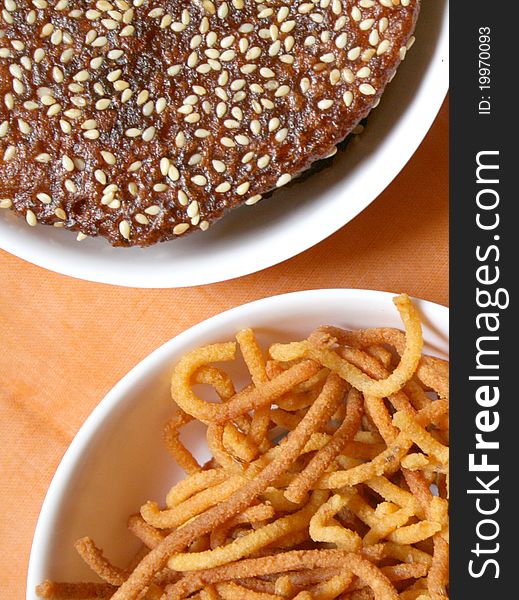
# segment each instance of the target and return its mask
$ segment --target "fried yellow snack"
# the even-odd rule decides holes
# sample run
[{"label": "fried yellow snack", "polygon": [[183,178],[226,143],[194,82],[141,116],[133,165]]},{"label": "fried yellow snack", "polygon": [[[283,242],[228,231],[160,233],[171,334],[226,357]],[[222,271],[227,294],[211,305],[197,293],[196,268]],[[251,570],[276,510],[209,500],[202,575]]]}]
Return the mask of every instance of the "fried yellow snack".
[{"label": "fried yellow snack", "polygon": [[[266,360],[251,328],[238,332],[235,342],[214,344],[188,352],[174,368],[171,388],[177,409],[166,428],[165,439],[169,450],[188,475],[170,488],[162,509],[157,502],[146,502],[128,521],[128,529],[144,544],[126,568],[115,567],[88,537],[78,541],[78,549],[86,561],[107,583],[100,584],[45,582],[37,589],[40,597],[52,600],[85,600],[104,597],[116,600],[296,600],[448,600],[448,438],[449,417],[447,363],[421,354],[420,324],[414,307],[406,295],[395,299],[407,332],[385,328],[351,331],[330,327],[317,328],[305,341],[272,346]],[[207,425],[207,443],[213,457],[202,467],[180,440],[181,428],[195,418]],[[236,360],[248,379],[239,392],[220,363]],[[211,386],[215,402],[205,400],[199,385]]]}]

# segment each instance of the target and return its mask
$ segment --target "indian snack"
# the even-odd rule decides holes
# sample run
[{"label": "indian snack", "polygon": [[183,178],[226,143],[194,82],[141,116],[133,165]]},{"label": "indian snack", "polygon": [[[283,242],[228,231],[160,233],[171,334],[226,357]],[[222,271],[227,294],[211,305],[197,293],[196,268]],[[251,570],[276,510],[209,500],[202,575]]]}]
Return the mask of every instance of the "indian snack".
[{"label": "indian snack", "polygon": [[[271,345],[264,353],[252,329],[241,330],[234,341],[211,344],[188,352],[175,364],[170,390],[177,409],[166,426],[165,441],[172,456],[187,473],[183,480],[174,484],[161,504],[151,499],[128,519],[128,528],[142,543],[142,549],[127,567],[116,566],[88,536],[77,541],[76,550],[101,580],[96,583],[65,583],[45,580],[37,589],[38,597],[53,600],[107,598],[115,600],[179,600],[189,598],[200,600],[448,600],[449,417],[447,361],[424,354],[419,312],[406,294],[393,298],[405,331],[386,327],[350,331],[332,326],[320,326],[303,341]],[[207,444],[213,458],[200,465],[178,434],[194,418],[207,426]],[[250,380],[239,391],[224,367],[226,362],[244,361]],[[213,403],[200,396],[200,385],[211,386],[219,400]]]}]

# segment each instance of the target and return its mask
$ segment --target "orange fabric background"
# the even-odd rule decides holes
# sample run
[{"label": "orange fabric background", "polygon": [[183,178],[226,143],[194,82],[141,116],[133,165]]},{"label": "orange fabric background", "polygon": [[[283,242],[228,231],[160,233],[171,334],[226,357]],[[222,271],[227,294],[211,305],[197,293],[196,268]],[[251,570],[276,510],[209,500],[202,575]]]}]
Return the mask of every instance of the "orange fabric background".
[{"label": "orange fabric background", "polygon": [[116,381],[151,351],[186,328],[221,311],[252,300],[279,293],[310,288],[346,287],[401,291],[447,305],[448,301],[448,110],[446,103],[421,147],[390,187],[355,220],[325,241],[301,255],[268,270],[233,281],[181,290],[135,290],[88,283],[47,272],[0,251],[0,431],[2,484],[0,488],[0,546],[3,552],[0,582],[3,598],[25,598],[25,578],[33,531],[44,495],[61,457],[85,418]]}]

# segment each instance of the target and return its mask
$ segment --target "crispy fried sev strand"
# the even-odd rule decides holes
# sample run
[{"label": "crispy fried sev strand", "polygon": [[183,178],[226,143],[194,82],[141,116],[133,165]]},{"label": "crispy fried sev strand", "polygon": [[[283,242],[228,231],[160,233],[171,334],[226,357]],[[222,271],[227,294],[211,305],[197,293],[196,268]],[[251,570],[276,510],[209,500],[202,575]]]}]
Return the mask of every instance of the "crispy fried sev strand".
[{"label": "crispy fried sev strand", "polygon": [[155,584],[151,584],[144,597],[144,600],[160,600],[164,594],[164,590],[162,588]]},{"label": "crispy fried sev strand", "polygon": [[337,574],[337,568],[335,567],[328,568],[324,567],[298,571],[292,571],[277,577],[276,584],[281,579],[289,580],[291,585],[295,589],[305,588],[322,582],[327,581]]},{"label": "crispy fried sev strand", "polygon": [[409,471],[406,469],[402,469],[406,482],[417,501],[422,508],[427,518],[431,518],[430,510],[430,506],[433,496],[429,485],[426,481],[422,473]]},{"label": "crispy fried sev strand", "polygon": [[397,544],[410,545],[415,544],[420,541],[428,539],[441,530],[441,525],[435,522],[424,520],[417,523],[403,527],[398,528],[387,536],[389,540]]},{"label": "crispy fried sev strand", "polygon": [[363,545],[372,545],[387,537],[407,523],[413,514],[412,510],[406,506],[386,515],[381,518],[379,518],[377,522],[363,538]]},{"label": "crispy fried sev strand", "polygon": [[405,590],[401,592],[399,596],[400,600],[431,600],[431,596],[424,590],[415,589],[413,590]]},{"label": "crispy fried sev strand", "polygon": [[[175,413],[166,426],[164,432],[164,438],[166,446],[179,465],[188,473],[195,473],[201,469],[200,465],[185,446],[181,442],[179,438],[179,429],[194,418],[180,409]],[[221,400],[230,399],[235,393],[234,386],[229,376],[222,371],[214,367],[208,365],[204,365],[195,372],[193,379],[194,383],[205,384],[211,385],[215,389]]]},{"label": "crispy fried sev strand", "polygon": [[432,556],[410,545],[398,544],[391,542],[386,542],[384,545],[384,556],[386,557],[393,558],[407,563],[416,564],[416,563],[423,564],[428,571],[432,564]]},{"label": "crispy fried sev strand", "polygon": [[326,473],[320,478],[316,484],[320,489],[333,489],[356,485],[374,477],[393,472],[399,467],[400,461],[412,445],[412,441],[408,438],[407,434],[400,433],[386,450],[381,453],[370,462],[361,464],[350,469]]},{"label": "crispy fried sev strand", "polygon": [[341,600],[374,600],[374,595],[371,589],[367,587],[362,588],[342,595]]},{"label": "crispy fried sev strand", "polygon": [[197,396],[191,388],[191,377],[200,367],[212,362],[234,360],[237,345],[233,342],[226,343],[209,345],[187,353],[176,365],[172,376],[171,385],[172,397],[183,410],[205,423],[215,422],[222,423],[252,410],[265,406],[292,389],[295,384],[302,382],[314,375],[320,368],[314,361],[306,360],[294,365],[273,380],[253,389],[238,393],[227,404],[221,404],[206,402]]},{"label": "crispy fried sev strand", "polygon": [[213,549],[224,544],[229,530],[237,525],[247,523],[253,524],[265,521],[275,516],[275,510],[271,505],[263,504],[259,504],[250,507],[245,510],[220,527],[216,527],[210,534],[210,548]]},{"label": "crispy fried sev strand", "polygon": [[409,380],[404,388],[404,390],[412,404],[415,409],[419,410],[429,405],[433,401],[427,394],[422,387],[416,380],[417,379],[413,378]]},{"label": "crispy fried sev strand", "polygon": [[366,583],[374,592],[376,600],[398,600],[398,593],[386,576],[374,565],[368,560],[360,555],[339,550],[298,550],[252,559],[246,559],[204,571],[189,573],[180,580],[167,588],[167,600],[179,600],[185,598],[207,584],[238,579],[245,577],[255,577],[265,575],[310,569],[333,567],[343,569],[347,566],[347,570],[352,572]]},{"label": "crispy fried sev strand", "polygon": [[191,552],[201,552],[206,550],[210,548],[209,535],[203,535],[193,541],[189,546],[188,551]]},{"label": "crispy fried sev strand", "polygon": [[276,579],[275,584],[275,593],[284,598],[292,598],[297,592],[297,591],[290,578],[288,575],[282,575]]},{"label": "crispy fried sev strand", "polygon": [[[399,312],[406,330],[405,348],[401,355],[399,364],[385,380],[374,380],[352,364],[341,358],[335,351],[317,348],[309,342],[301,342],[296,348],[296,353],[289,358],[299,358],[307,356],[316,360],[322,365],[335,372],[354,387],[365,394],[381,397],[386,397],[400,390],[415,372],[421,357],[423,342],[420,318],[417,310],[406,294],[396,297],[393,301]],[[273,358],[279,358],[276,351],[281,345],[275,345],[270,348],[270,353]]]},{"label": "crispy fried sev strand", "polygon": [[[402,411],[398,411],[393,416],[393,423],[402,431],[418,446],[427,454],[432,456],[439,460],[442,464],[446,464],[449,460],[449,449],[445,446],[441,444],[427,431],[421,426],[408,414]],[[429,410],[427,408],[422,410]]]},{"label": "crispy fried sev strand", "polygon": [[49,600],[68,600],[72,599],[79,600],[87,600],[98,599],[102,600],[111,598],[116,588],[108,583],[65,583],[46,580],[36,587],[36,596]]},{"label": "crispy fried sev strand", "polygon": [[[245,329],[237,333],[236,338],[240,347],[243,357],[251,376],[253,383],[257,387],[269,381],[266,370],[265,361],[261,350],[252,329]],[[256,410],[253,416],[249,436],[250,441],[256,446],[260,444],[266,439],[266,435],[270,422],[270,406],[267,405]]]},{"label": "crispy fried sev strand", "polygon": [[252,461],[258,455],[258,449],[253,440],[248,435],[243,433],[232,423],[228,423],[223,426],[222,442],[225,448],[236,456],[240,460],[247,463]]},{"label": "crispy fried sev strand", "polygon": [[278,408],[270,410],[270,418],[272,422],[281,427],[287,430],[291,430],[295,428],[301,420],[303,415],[302,414],[292,413]]},{"label": "crispy fried sev strand", "polygon": [[135,600],[142,591],[148,586],[156,572],[165,565],[169,556],[183,549],[194,539],[200,535],[210,532],[214,527],[231,518],[246,508],[294,462],[312,434],[322,426],[335,411],[344,393],[344,384],[338,377],[330,374],[319,396],[296,429],[288,434],[281,445],[282,452],[253,479],[249,481],[236,493],[226,501],[222,502],[188,523],[184,527],[169,534],[159,546],[151,551],[135,569],[124,584],[119,588],[114,596],[114,600]]},{"label": "crispy fried sev strand", "polygon": [[222,471],[226,472],[228,477],[230,474],[239,475],[243,473],[243,465],[226,447],[223,440],[225,425],[213,423],[208,425],[207,434],[207,443],[210,451],[220,467],[222,467]]},{"label": "crispy fried sev strand", "polygon": [[440,399],[432,402],[427,406],[420,410],[416,417],[416,420],[418,424],[423,426],[429,423],[438,424],[440,423],[442,418],[447,417],[449,406],[448,400],[444,399]]},{"label": "crispy fried sev strand", "polygon": [[201,471],[195,474],[190,475],[185,479],[177,483],[171,488],[166,497],[166,505],[170,508],[177,506],[191,497],[195,494],[208,488],[223,482],[228,478],[228,474],[222,469],[209,469],[211,470]]},{"label": "crispy fried sev strand", "polygon": [[235,475],[216,485],[203,490],[181,503],[173,507],[161,511],[155,502],[148,501],[141,508],[141,514],[145,521],[154,527],[161,529],[166,529],[178,527],[190,519],[198,515],[214,505],[227,499],[242,486],[244,482],[244,478]]},{"label": "crispy fried sev strand", "polygon": [[398,434],[398,429],[393,425],[391,416],[382,398],[374,397],[366,394],[364,398],[366,411],[374,422],[386,443],[392,442]]},{"label": "crispy fried sev strand", "polygon": [[292,512],[297,509],[301,507],[302,503],[295,503],[291,502],[285,498],[284,491],[273,487],[270,487],[263,491],[260,497],[273,506],[276,512]]},{"label": "crispy fried sev strand", "polygon": [[426,471],[430,470],[431,471],[446,472],[446,467],[437,461],[428,457],[421,453],[411,453],[402,459],[401,465],[404,468],[411,471],[415,471],[419,470]]},{"label": "crispy fried sev strand", "polygon": [[179,409],[171,418],[165,426],[163,436],[166,447],[179,466],[188,474],[195,473],[201,470],[201,467],[191,453],[182,443],[179,438],[180,428],[194,419],[191,416]]},{"label": "crispy fried sev strand", "polygon": [[327,581],[318,583],[308,590],[311,600],[332,600],[338,596],[349,588],[354,578],[354,574],[346,570],[346,572],[333,576]]},{"label": "crispy fried sev strand", "polygon": [[264,547],[289,534],[297,533],[307,527],[312,516],[327,497],[328,493],[318,490],[313,492],[308,504],[299,511],[288,516],[280,518],[236,540],[229,545],[198,553],[181,553],[173,555],[168,561],[168,568],[177,571],[192,571],[212,568],[220,565],[238,560]]},{"label": "crispy fried sev strand", "polygon": [[[194,418],[178,408],[178,411],[170,420],[166,426],[164,432],[164,440],[170,453],[180,466],[188,473],[195,473],[201,469],[201,467],[191,453],[181,442],[179,436],[179,432],[180,428],[190,422]],[[234,386],[230,377],[222,371],[214,367],[208,365],[204,365],[197,370],[193,377],[193,382],[210,385],[215,389],[221,400],[230,399],[235,393]]]},{"label": "crispy fried sev strand", "polygon": [[[331,326],[321,326],[309,336],[313,343],[320,346],[328,346],[336,343],[361,349],[378,344],[386,344],[394,347],[400,356],[404,353],[406,342],[405,334],[396,328],[375,328],[362,330],[350,331]],[[438,358],[424,355],[420,360],[416,370],[416,375],[424,385],[436,391],[441,398],[449,398],[449,362]]]},{"label": "crispy fried sev strand", "polygon": [[[427,566],[422,563],[415,564],[407,563],[401,563],[399,564],[380,567],[381,572],[392,582],[396,582],[425,577],[428,572]],[[364,583],[358,580],[352,584],[351,589],[359,589],[363,587]]]},{"label": "crispy fried sev strand", "polygon": [[363,410],[363,401],[362,394],[353,388],[348,392],[347,403],[347,413],[345,418],[341,425],[332,438],[323,448],[316,453],[309,463],[294,479],[285,492],[285,497],[294,502],[298,502],[302,500],[314,484],[343,449],[346,442],[352,439],[359,428]]},{"label": "crispy fried sev strand", "polygon": [[392,362],[392,355],[390,351],[385,348],[381,345],[373,345],[365,348],[365,352],[371,356],[375,358],[382,364],[385,369],[390,369]]},{"label": "crispy fried sev strand", "polygon": [[297,596],[293,599],[296,600],[313,600],[313,596],[312,595],[309,591],[305,590],[302,591],[297,594]]},{"label": "crispy fried sev strand", "polygon": [[213,585],[209,585],[200,591],[200,600],[221,600],[219,595],[216,589]]},{"label": "crispy fried sev strand", "polygon": [[192,378],[193,383],[209,385],[213,387],[222,401],[228,400],[234,396],[236,392],[232,380],[228,374],[221,370],[213,366],[205,364],[196,370]]},{"label": "crispy fried sev strand", "polygon": [[[391,373],[375,358],[370,356],[365,352],[359,349],[344,347],[339,347],[336,352],[343,358],[350,362],[371,377],[378,380],[382,380],[388,377]],[[416,411],[402,388],[387,397],[396,410],[402,410],[407,411],[414,415]]]},{"label": "crispy fried sev strand", "polygon": [[242,586],[234,582],[222,582],[215,585],[215,586],[218,593],[223,600],[283,600],[283,597],[279,595],[263,592],[257,592]]},{"label": "crispy fried sev strand", "polygon": [[437,535],[433,538],[434,544],[434,551],[432,565],[429,571],[427,582],[428,590],[432,600],[448,600],[447,587],[449,576],[449,545],[441,536]]},{"label": "crispy fried sev strand", "polygon": [[115,586],[119,586],[128,578],[128,573],[121,569],[111,564],[103,554],[102,550],[96,546],[92,540],[88,537],[84,537],[76,541],[75,546],[76,550],[84,561],[101,579],[110,584]]},{"label": "crispy fried sev strand", "polygon": [[337,548],[351,552],[359,551],[362,544],[362,540],[356,532],[341,525],[334,519],[335,515],[348,503],[349,498],[349,494],[346,490],[340,494],[336,494],[320,507],[310,520],[309,533],[313,541],[318,542],[326,542],[336,544]]},{"label": "crispy fried sev strand", "polygon": [[137,538],[141,540],[146,547],[151,549],[156,547],[164,538],[164,534],[144,520],[140,514],[136,514],[129,517],[127,524],[129,531],[133,533]]},{"label": "crispy fried sev strand", "polygon": [[426,514],[413,494],[392,483],[389,479],[381,476],[365,481],[365,484],[381,496],[387,501],[393,502],[402,507],[407,507],[410,511],[412,515],[416,515],[422,519]]},{"label": "crispy fried sev strand", "polygon": [[[247,435],[239,430],[234,423],[226,423],[222,431],[218,430],[217,434],[221,438],[221,442],[218,447],[222,446],[232,453],[240,459],[246,462],[250,462],[257,455],[258,449],[254,443],[247,439]],[[199,368],[195,373],[193,377],[193,383],[205,384],[210,385],[215,389],[222,402],[229,401],[235,394],[234,386],[229,375],[218,369],[212,366],[206,365]],[[251,428],[248,419],[242,416],[237,424],[247,431]],[[232,459],[229,457],[228,462]]]}]

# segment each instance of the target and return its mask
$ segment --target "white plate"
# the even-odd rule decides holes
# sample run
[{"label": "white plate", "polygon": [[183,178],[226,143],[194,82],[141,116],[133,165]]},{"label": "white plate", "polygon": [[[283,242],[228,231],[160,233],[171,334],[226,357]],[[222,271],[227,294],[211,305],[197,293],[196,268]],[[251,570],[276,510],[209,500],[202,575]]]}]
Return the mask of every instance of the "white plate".
[{"label": "white plate", "polygon": [[[69,447],[53,479],[44,502],[35,532],[30,560],[27,585],[27,600],[35,600],[34,587],[45,578],[61,580],[92,580],[92,575],[74,551],[73,544],[78,537],[91,535],[115,562],[124,566],[139,546],[125,528],[126,519],[148,499],[162,500],[170,485],[183,476],[163,447],[162,428],[174,408],[170,393],[170,377],[173,365],[184,352],[203,344],[230,340],[241,327],[253,326],[263,346],[275,341],[303,339],[314,327],[324,323],[353,328],[380,326],[402,326],[389,293],[358,290],[329,289],[298,292],[264,299],[229,310],[191,328],[160,347],[129,372],[107,395],[89,417]],[[424,335],[429,353],[446,358],[448,351],[448,308],[423,301],[417,301],[424,321]],[[199,458],[208,458],[202,427],[189,429],[188,439],[190,447],[195,449]]]},{"label": "white plate", "polygon": [[185,238],[147,248],[114,248],[102,239],[88,239],[78,244],[73,233],[45,226],[29,227],[23,219],[5,210],[0,211],[0,247],[17,256],[42,267],[64,274],[88,280],[126,286],[156,288],[192,286],[226,280],[255,272],[281,262],[311,247],[336,231],[356,216],[386,188],[408,161],[430,128],[448,89],[448,0],[423,0],[416,36],[417,41],[384,95],[381,104],[370,116],[366,132],[337,157],[333,166],[301,183],[296,183],[255,206],[236,209],[205,233],[198,232]]}]

